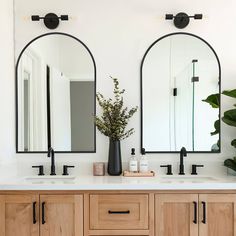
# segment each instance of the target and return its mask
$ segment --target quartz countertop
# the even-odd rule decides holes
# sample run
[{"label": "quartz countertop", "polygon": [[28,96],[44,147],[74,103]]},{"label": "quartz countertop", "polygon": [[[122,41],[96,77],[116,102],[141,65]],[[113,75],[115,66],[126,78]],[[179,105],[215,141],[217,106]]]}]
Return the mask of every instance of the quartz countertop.
[{"label": "quartz countertop", "polygon": [[61,179],[60,181],[60,176],[58,176],[59,180],[57,179],[50,179],[45,181],[44,179],[39,179],[35,176],[26,177],[22,177],[0,178],[0,191],[9,190],[236,190],[236,176],[222,176],[218,177],[202,176],[183,176],[185,177],[177,176],[165,176],[145,177],[134,177],[112,176],[91,176],[80,176],[68,177],[68,179]]}]

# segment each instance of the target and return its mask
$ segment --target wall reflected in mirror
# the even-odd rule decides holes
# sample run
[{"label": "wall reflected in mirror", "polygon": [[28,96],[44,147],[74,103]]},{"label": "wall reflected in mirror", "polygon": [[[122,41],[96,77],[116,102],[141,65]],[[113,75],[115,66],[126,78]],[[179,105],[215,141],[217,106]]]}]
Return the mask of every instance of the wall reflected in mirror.
[{"label": "wall reflected in mirror", "polygon": [[[218,58],[215,52],[211,46],[203,40],[196,36],[184,33],[177,33],[168,35],[153,43],[147,51],[143,59],[141,69],[142,99],[142,146],[149,152],[173,152],[180,151],[181,147],[185,147],[189,152],[219,152],[220,148],[220,141],[219,126],[214,135],[212,134],[215,130],[215,122],[219,119],[220,107],[219,109],[220,77],[220,66]],[[215,93],[218,100],[218,107],[214,108],[208,103],[203,100]]]},{"label": "wall reflected in mirror", "polygon": [[18,60],[17,69],[17,152],[43,152],[47,151],[49,146],[53,147],[55,151],[62,152],[95,152],[95,128],[94,124],[95,106],[95,96],[96,78],[95,63],[91,53],[88,49],[82,42],[75,38],[65,34],[54,33],[42,36],[32,41],[23,51]]}]

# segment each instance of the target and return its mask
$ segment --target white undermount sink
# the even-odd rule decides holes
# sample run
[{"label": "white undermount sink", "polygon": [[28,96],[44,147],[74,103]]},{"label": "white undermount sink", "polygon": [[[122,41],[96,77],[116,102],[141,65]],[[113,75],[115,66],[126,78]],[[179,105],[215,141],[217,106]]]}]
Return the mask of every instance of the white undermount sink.
[{"label": "white undermount sink", "polygon": [[58,182],[64,182],[68,181],[70,182],[75,180],[76,178],[76,176],[70,176],[56,175],[54,176],[46,175],[44,176],[30,176],[24,177],[24,180],[28,182],[42,182],[40,183],[47,182],[53,183]]},{"label": "white undermount sink", "polygon": [[199,182],[197,183],[202,182],[213,182],[217,181],[217,179],[213,177],[207,176],[181,176],[177,175],[179,176],[163,176],[161,177],[161,181],[166,182]]}]

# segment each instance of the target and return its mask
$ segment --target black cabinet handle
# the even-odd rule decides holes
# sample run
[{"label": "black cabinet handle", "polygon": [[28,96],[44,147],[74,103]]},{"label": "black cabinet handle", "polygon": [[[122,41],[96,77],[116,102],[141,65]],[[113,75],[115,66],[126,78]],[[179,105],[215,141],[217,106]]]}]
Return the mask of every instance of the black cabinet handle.
[{"label": "black cabinet handle", "polygon": [[36,202],[33,202],[33,224],[36,224],[37,223],[36,218]]},{"label": "black cabinet handle", "polygon": [[111,214],[130,214],[130,211],[129,210],[125,211],[113,211],[109,210],[108,213]]},{"label": "black cabinet handle", "polygon": [[205,224],[206,224],[206,202],[202,201],[203,211],[203,216],[202,223]]},{"label": "black cabinet handle", "polygon": [[42,224],[45,224],[46,223],[45,218],[45,202],[42,202]]},{"label": "black cabinet handle", "polygon": [[194,218],[193,223],[196,224],[197,224],[197,202],[194,201],[193,203],[194,205]]}]

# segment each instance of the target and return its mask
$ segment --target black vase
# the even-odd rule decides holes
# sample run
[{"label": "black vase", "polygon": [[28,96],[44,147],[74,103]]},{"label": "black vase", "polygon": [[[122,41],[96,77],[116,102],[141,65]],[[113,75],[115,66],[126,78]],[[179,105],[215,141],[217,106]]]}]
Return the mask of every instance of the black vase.
[{"label": "black vase", "polygon": [[122,166],[121,155],[120,140],[114,140],[110,139],[109,142],[109,151],[108,164],[107,171],[109,175],[115,176],[119,176],[122,172]]}]

